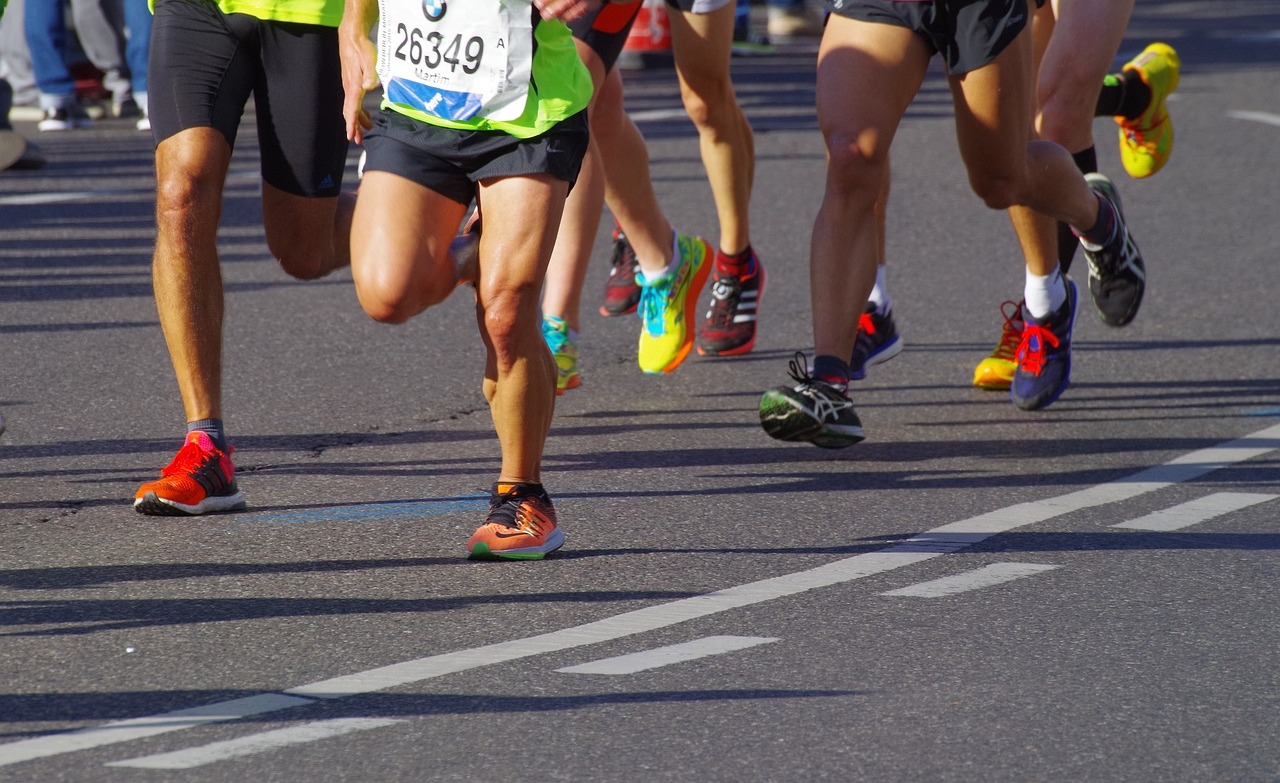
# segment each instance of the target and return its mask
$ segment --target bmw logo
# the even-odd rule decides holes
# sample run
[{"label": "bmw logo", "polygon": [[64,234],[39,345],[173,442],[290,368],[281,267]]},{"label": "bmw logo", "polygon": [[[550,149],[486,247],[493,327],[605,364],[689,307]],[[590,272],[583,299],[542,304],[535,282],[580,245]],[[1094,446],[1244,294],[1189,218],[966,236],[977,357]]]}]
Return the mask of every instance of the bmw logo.
[{"label": "bmw logo", "polygon": [[443,0],[423,0],[422,5],[423,12],[426,18],[432,22],[437,22],[441,20],[445,14],[447,9],[447,3]]}]

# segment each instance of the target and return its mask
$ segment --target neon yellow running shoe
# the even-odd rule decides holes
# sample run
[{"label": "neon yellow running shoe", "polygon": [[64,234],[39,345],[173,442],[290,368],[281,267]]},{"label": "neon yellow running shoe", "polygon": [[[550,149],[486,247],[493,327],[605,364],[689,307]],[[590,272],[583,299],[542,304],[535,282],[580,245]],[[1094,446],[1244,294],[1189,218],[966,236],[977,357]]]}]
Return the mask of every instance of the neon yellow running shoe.
[{"label": "neon yellow running shoe", "polygon": [[1139,55],[1123,67],[1123,71],[1135,71],[1150,90],[1151,98],[1147,107],[1139,117],[1131,119],[1119,116],[1114,118],[1119,124],[1119,146],[1122,165],[1133,178],[1144,178],[1153,175],[1163,167],[1171,154],[1174,138],[1172,123],[1166,105],[1166,98],[1177,89],[1179,82],[1180,60],[1175,50],[1166,43],[1152,43]]},{"label": "neon yellow running shoe", "polygon": [[672,372],[684,361],[693,347],[695,334],[690,325],[696,315],[697,299],[709,275],[711,266],[711,250],[705,241],[697,237],[680,235],[677,239],[678,258],[673,260],[673,269],[656,280],[648,280],[642,270],[637,272],[636,279],[641,285],[639,312],[643,322],[638,349],[638,363],[643,372],[650,374],[663,374]]},{"label": "neon yellow running shoe", "polygon": [[1001,306],[1001,312],[1004,320],[999,341],[993,351],[976,366],[972,384],[979,389],[1004,391],[1010,388],[1017,367],[1016,352],[1021,342],[1024,325],[1021,302],[1005,301]]},{"label": "neon yellow running shoe", "polygon": [[557,367],[556,394],[561,396],[566,390],[579,387],[581,383],[578,365],[579,353],[577,338],[577,331],[570,328],[564,319],[554,316],[544,316],[541,329],[543,337],[553,355]]}]

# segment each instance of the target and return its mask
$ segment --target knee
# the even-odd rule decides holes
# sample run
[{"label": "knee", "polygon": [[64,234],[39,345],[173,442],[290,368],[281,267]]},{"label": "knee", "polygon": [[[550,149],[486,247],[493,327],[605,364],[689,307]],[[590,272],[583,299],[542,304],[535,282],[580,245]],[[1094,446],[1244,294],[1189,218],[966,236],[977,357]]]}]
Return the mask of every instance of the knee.
[{"label": "knee", "polygon": [[[526,326],[525,312],[537,311],[537,290],[531,286],[520,286],[494,292],[486,296],[482,303],[482,327],[494,352],[499,370],[504,371],[512,367],[521,356],[521,341],[528,339],[530,330]],[[534,330],[537,341],[542,341],[541,334]]]},{"label": "knee", "polygon": [[682,94],[683,103],[688,117],[700,131],[716,131],[723,128],[737,108],[735,95],[729,82],[717,82],[694,89],[687,89]]},{"label": "knee", "polygon": [[221,211],[221,196],[219,183],[210,175],[203,175],[197,172],[185,172],[158,179],[156,193],[156,214],[159,231],[184,231],[183,226],[202,217],[213,217],[215,224]]},{"label": "knee", "polygon": [[828,182],[841,190],[848,192],[866,192],[878,195],[887,174],[888,152],[870,133],[856,134],[829,134],[826,140],[828,163]]},{"label": "knee", "polygon": [[974,192],[984,203],[988,207],[995,210],[1003,210],[1022,204],[1019,179],[1011,176],[984,174],[970,176],[971,186]]},{"label": "knee", "polygon": [[320,278],[332,270],[333,265],[323,260],[328,256],[332,255],[332,251],[326,252],[316,246],[316,242],[302,243],[285,242],[277,240],[273,241],[268,238],[268,249],[276,259],[285,273],[299,280],[312,280]]}]

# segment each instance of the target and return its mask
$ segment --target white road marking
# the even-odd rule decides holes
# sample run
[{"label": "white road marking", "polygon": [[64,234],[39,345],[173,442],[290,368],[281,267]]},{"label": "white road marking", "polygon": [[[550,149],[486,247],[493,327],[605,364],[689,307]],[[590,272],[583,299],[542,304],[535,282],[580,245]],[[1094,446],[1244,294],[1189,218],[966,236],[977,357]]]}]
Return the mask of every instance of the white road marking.
[{"label": "white road marking", "polygon": [[1280,126],[1280,114],[1254,111],[1228,111],[1227,116],[1231,118],[1238,119],[1272,125],[1276,126]]},{"label": "white road marking", "polygon": [[941,578],[886,592],[879,594],[885,596],[936,598],[992,586],[1061,567],[1060,565],[1002,562],[988,565],[969,572]]},{"label": "white road marking", "polygon": [[[1190,453],[1115,481],[1039,501],[1023,503],[941,526],[875,552],[857,555],[811,569],[740,585],[530,637],[430,656],[299,686],[283,692],[297,697],[333,699],[378,691],[489,665],[631,636],[730,610],[872,576],[963,549],[998,534],[1084,509],[1138,497],[1280,449],[1280,425],[1274,425],[1241,438]],[[229,717],[192,722],[191,714],[223,715],[233,705],[256,699],[281,699],[280,694],[264,694],[254,697],[50,735],[0,745],[0,766],[124,741]],[[300,698],[292,704],[284,703],[240,714],[257,714],[307,703]],[[142,725],[151,728],[147,734],[136,734]]]},{"label": "white road marking", "polygon": [[1177,530],[1238,510],[1274,499],[1279,496],[1271,494],[1223,492],[1213,494],[1132,520],[1115,525],[1112,527],[1139,530],[1165,532]]},{"label": "white road marking", "polygon": [[378,728],[405,722],[405,719],[343,718],[313,722],[181,750],[107,763],[106,766],[151,769],[189,769],[228,759],[255,754],[294,745],[307,743],[354,732]]},{"label": "white road marking", "polygon": [[763,644],[780,641],[776,638],[728,636],[708,636],[692,641],[599,660],[554,670],[561,673],[623,675],[740,650]]},{"label": "white road marking", "polygon": [[312,700],[273,693],[265,693],[189,709],[180,710],[144,717],[118,721],[84,729],[21,741],[0,746],[0,766],[27,760],[129,741],[215,722],[227,721],[312,703]]}]

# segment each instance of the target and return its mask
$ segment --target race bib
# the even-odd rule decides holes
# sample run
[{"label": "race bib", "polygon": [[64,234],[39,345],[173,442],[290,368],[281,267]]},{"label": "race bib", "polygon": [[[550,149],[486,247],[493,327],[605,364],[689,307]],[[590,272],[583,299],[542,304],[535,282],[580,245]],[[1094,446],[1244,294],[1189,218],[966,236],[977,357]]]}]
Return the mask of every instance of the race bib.
[{"label": "race bib", "polygon": [[443,119],[460,122],[483,118],[499,121],[514,121],[524,113],[532,70],[533,39],[530,0],[379,0],[378,71],[388,100]]}]

